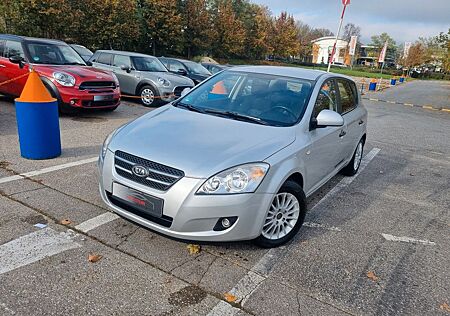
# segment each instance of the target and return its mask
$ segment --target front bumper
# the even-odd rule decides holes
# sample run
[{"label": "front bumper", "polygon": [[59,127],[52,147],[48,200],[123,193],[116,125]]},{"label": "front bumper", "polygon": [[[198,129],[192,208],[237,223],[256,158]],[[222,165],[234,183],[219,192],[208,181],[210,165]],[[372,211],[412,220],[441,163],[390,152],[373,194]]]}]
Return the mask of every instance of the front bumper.
[{"label": "front bumper", "polygon": [[[260,235],[264,219],[272,201],[273,194],[258,193],[230,195],[194,195],[197,190],[205,180],[185,177],[176,182],[168,191],[162,192],[145,186],[122,177],[115,172],[114,163],[114,154],[108,150],[104,161],[99,163],[100,180],[99,185],[100,193],[103,200],[113,211],[122,216],[143,226],[172,237],[186,240],[209,241],[217,241],[221,242],[254,239]],[[163,216],[172,220],[170,227],[166,227],[153,221],[139,216],[115,203],[110,198],[112,191],[112,186],[115,182],[164,200]],[[230,228],[220,231],[212,230],[221,217],[232,217],[237,216],[237,220]]]},{"label": "front bumper", "polygon": [[[76,87],[58,87],[58,91],[60,96],[61,102],[67,106],[78,108],[112,108],[118,106],[120,103],[120,89],[116,88],[112,90],[105,91],[80,90]],[[95,98],[99,98],[103,100],[95,100]]]}]

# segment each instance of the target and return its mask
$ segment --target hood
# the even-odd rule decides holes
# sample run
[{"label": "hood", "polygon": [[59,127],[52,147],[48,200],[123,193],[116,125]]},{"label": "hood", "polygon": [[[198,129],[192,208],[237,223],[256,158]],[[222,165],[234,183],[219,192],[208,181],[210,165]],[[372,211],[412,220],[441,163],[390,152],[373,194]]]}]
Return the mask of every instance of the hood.
[{"label": "hood", "polygon": [[103,81],[101,80],[110,81],[115,81],[111,73],[111,72],[92,67],[87,66],[65,65],[34,65],[35,70],[42,74],[47,76],[52,77],[53,72],[58,71],[64,72],[73,75],[77,79],[77,83],[81,81]]},{"label": "hood", "polygon": [[153,79],[156,80],[156,78],[160,77],[170,81],[172,84],[172,86],[194,86],[194,84],[192,80],[186,77],[172,73],[168,72],[147,72],[141,71],[142,76],[149,79]]},{"label": "hood", "polygon": [[221,117],[193,112],[168,105],[151,112],[130,123],[120,130],[113,138],[109,146],[110,151],[120,150],[159,163],[183,170],[187,177],[200,178],[207,178],[221,171],[234,166],[246,163],[263,161],[276,152],[292,143],[295,139],[294,127],[273,127],[244,122]]}]

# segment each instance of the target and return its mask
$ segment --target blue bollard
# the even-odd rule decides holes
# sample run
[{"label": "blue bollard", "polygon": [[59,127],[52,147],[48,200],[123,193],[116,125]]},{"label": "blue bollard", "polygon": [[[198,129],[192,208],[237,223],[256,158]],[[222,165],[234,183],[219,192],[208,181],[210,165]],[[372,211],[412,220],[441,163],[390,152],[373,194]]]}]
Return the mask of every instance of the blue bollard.
[{"label": "blue bollard", "polygon": [[396,79],[391,79],[391,85],[395,86],[396,84]]},{"label": "blue bollard", "polygon": [[370,82],[369,87],[369,91],[376,91],[376,87],[377,83],[375,82]]},{"label": "blue bollard", "polygon": [[405,79],[404,77],[400,77],[399,80],[400,83],[402,83],[406,80]]},{"label": "blue bollard", "polygon": [[43,84],[36,72],[32,71],[30,74],[20,97],[15,100],[16,116],[21,156],[28,159],[47,159],[56,157],[61,154],[61,148],[58,105],[58,101],[52,98]]}]

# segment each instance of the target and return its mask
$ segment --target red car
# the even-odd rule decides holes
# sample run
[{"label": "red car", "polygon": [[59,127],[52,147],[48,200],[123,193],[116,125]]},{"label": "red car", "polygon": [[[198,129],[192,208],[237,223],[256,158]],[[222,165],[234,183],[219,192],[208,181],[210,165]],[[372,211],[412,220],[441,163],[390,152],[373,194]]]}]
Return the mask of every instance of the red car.
[{"label": "red car", "polygon": [[[11,35],[4,35],[0,34],[0,93],[12,96],[19,96],[28,77],[22,76],[28,73],[30,65],[39,73],[44,84],[50,92],[59,102],[60,111],[64,113],[74,112],[77,108],[101,109],[112,111],[116,109],[120,103],[120,92],[118,79],[113,73],[92,67],[85,62],[76,51],[64,42],[55,40],[33,38]],[[2,85],[1,83],[20,76],[24,77]]]}]

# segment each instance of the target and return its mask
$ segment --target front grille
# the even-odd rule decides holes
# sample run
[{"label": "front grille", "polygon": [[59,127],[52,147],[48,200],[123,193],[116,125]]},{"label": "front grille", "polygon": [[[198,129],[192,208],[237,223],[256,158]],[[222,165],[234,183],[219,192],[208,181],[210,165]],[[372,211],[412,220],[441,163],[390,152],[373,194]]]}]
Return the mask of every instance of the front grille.
[{"label": "front grille", "polygon": [[173,219],[174,218],[164,215],[161,218],[153,216],[144,212],[125,203],[114,197],[110,192],[106,191],[107,196],[111,203],[120,208],[126,211],[148,220],[156,223],[160,225],[168,228],[172,225]]},{"label": "front grille", "polygon": [[86,82],[82,82],[79,87],[80,90],[94,90],[111,89],[115,89],[116,87],[116,85],[114,81],[84,81]]},{"label": "front grille", "polygon": [[174,94],[176,97],[180,97],[182,92],[185,88],[192,88],[189,86],[178,86],[174,88]]},{"label": "front grille", "polygon": [[[115,156],[115,171],[121,176],[132,181],[136,182],[161,191],[166,191],[184,176],[184,172],[180,170],[148,160],[136,156],[120,151],[116,151]],[[132,171],[132,167],[135,165],[140,165],[146,167],[150,174],[145,178],[137,176]]]},{"label": "front grille", "polygon": [[112,99],[114,100],[99,101],[95,101],[83,100],[82,102],[82,106],[85,107],[103,107],[112,106],[116,105],[119,101],[119,99]]}]

